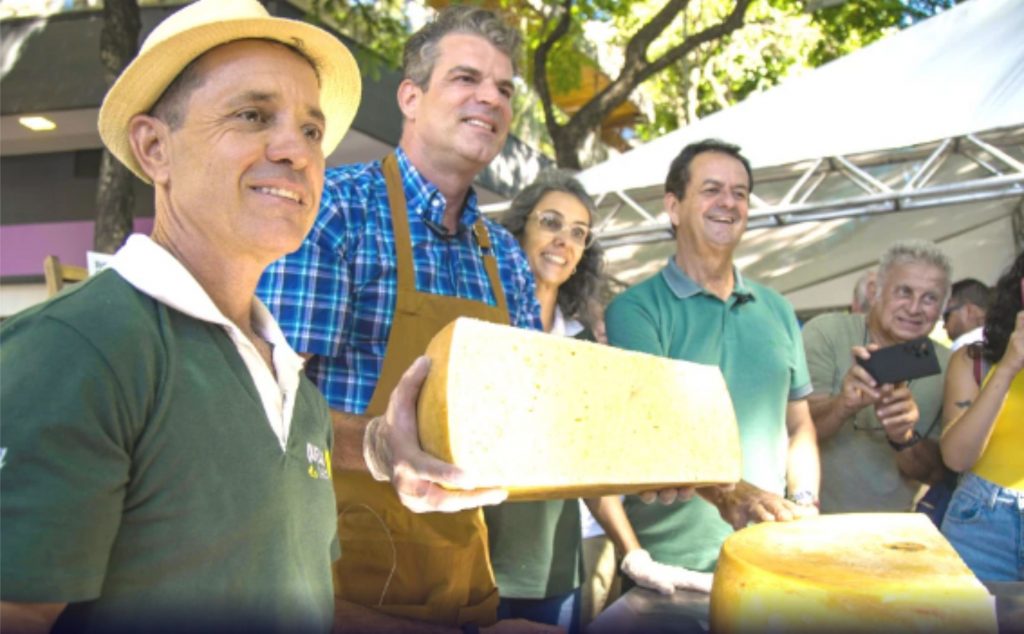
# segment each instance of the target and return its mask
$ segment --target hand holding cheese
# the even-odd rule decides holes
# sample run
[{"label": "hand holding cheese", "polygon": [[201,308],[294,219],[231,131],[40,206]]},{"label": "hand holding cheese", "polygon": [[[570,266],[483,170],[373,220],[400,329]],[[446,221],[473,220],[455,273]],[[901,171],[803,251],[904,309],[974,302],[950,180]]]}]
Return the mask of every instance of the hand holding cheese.
[{"label": "hand holding cheese", "polygon": [[430,368],[430,360],[421,356],[404,374],[390,397],[385,415],[372,420],[366,430],[363,447],[365,460],[371,474],[377,481],[391,481],[404,506],[415,512],[452,512],[500,503],[507,497],[507,492],[497,488],[477,488],[476,479],[467,471],[441,461],[422,450],[417,436],[416,405],[417,396]]},{"label": "hand holding cheese", "polygon": [[720,488],[703,488],[698,490],[699,494],[718,508],[723,519],[738,530],[753,522],[789,521],[812,514],[817,515],[815,507],[800,506],[780,496],[764,490],[745,481],[740,481],[732,490],[724,490]]},{"label": "hand holding cheese", "polygon": [[682,567],[664,564],[654,561],[645,549],[635,549],[626,554],[620,567],[623,573],[630,577],[638,585],[667,595],[679,590],[690,590],[706,593],[710,593],[714,576],[710,573],[693,571]]},{"label": "hand holding cheese", "polygon": [[513,500],[595,496],[656,490],[675,490],[686,485],[734,482],[740,478],[739,433],[725,382],[718,367],[678,361],[465,318],[450,323],[427,347],[434,366],[424,386],[419,403],[419,429],[422,448],[443,460],[471,470],[487,484],[508,488]]}]

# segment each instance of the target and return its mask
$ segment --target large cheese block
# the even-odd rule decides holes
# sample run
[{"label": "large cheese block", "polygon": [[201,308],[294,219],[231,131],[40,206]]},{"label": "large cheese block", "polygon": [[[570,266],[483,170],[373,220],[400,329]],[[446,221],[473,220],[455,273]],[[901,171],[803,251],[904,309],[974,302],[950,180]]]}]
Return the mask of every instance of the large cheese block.
[{"label": "large cheese block", "polygon": [[616,349],[607,346],[460,317],[435,336],[427,350],[433,366],[421,392],[418,407],[420,441],[424,449],[443,460],[472,471],[488,484],[508,488],[511,499],[522,500],[627,493],[685,484],[735,482],[741,477],[738,429],[725,382],[718,368]]},{"label": "large cheese block", "polygon": [[892,514],[835,514],[782,523],[761,523],[736,532],[724,542],[715,574],[711,598],[711,627],[714,632],[997,632],[994,600],[928,518],[921,513]]}]

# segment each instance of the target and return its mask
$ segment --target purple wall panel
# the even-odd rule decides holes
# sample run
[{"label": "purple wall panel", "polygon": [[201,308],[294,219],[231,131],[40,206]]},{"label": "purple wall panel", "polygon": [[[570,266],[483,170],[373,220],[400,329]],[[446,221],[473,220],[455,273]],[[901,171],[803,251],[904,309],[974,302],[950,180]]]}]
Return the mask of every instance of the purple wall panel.
[{"label": "purple wall panel", "polygon": [[[48,255],[57,255],[63,263],[86,266],[86,251],[91,249],[93,240],[94,221],[75,221],[69,222],[8,225],[0,227],[0,277],[19,276],[41,276],[43,272],[43,258]],[[135,218],[134,223],[134,232],[150,234],[153,223],[153,218]]]}]

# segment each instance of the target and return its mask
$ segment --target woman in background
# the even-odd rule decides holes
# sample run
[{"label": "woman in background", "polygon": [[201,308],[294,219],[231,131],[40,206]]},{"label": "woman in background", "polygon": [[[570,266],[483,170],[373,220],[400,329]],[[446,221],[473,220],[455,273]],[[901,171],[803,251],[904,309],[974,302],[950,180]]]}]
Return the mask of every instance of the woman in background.
[{"label": "woman in background", "polygon": [[940,445],[944,462],[953,470],[963,472],[942,524],[942,531],[977,577],[984,581],[1024,581],[1024,547],[1022,543],[1024,511],[1024,348],[1024,257],[1022,252],[994,288],[995,296],[986,317],[983,343],[958,349],[951,358],[945,382],[944,415],[947,419]]},{"label": "woman in background", "polygon": [[[549,170],[516,196],[501,222],[518,240],[534,273],[544,330],[550,334],[594,340],[594,335],[580,321],[596,325],[600,317],[593,314],[601,284],[603,253],[594,239],[592,225],[596,210],[593,201],[580,184],[567,171]],[[580,631],[581,513],[577,499],[531,502],[514,502],[484,509],[489,531],[490,553],[500,595],[498,619],[521,618],[561,626],[571,633]],[[621,553],[625,554],[622,569],[639,585],[670,594],[676,587],[709,591],[711,576],[653,562],[639,544],[617,495],[585,500],[587,506]]]}]

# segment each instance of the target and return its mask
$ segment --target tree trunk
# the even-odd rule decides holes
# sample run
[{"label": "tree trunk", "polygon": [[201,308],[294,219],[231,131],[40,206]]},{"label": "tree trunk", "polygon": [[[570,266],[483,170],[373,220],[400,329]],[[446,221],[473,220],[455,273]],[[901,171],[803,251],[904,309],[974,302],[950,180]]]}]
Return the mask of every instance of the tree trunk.
[{"label": "tree trunk", "polygon": [[[136,176],[104,148],[100,169],[96,200],[97,212],[93,250],[105,253],[113,253],[122,245],[132,230],[134,199],[133,182]],[[137,0],[105,0],[103,10],[103,23],[99,52],[104,71],[106,86],[110,86],[136,53],[141,26],[140,13]]]}]

